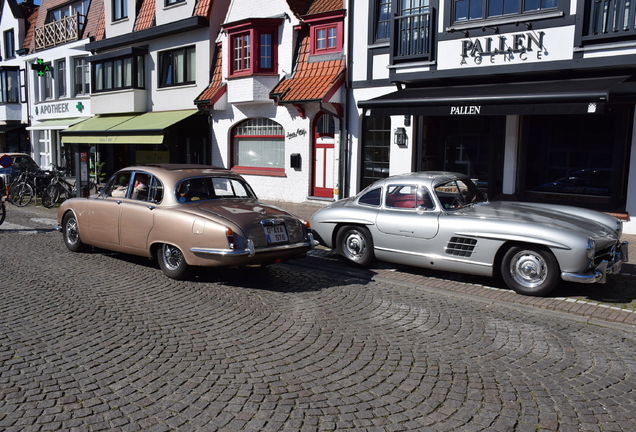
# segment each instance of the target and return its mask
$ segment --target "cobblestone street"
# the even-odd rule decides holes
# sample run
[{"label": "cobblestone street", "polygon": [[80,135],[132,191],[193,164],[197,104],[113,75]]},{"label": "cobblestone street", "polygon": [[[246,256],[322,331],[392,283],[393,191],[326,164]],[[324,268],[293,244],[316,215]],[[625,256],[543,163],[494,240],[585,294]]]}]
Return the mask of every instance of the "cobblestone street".
[{"label": "cobblestone street", "polygon": [[0,228],[0,250],[4,261],[0,293],[0,431],[87,430],[311,431],[349,430],[370,431],[636,431],[636,334],[633,307],[635,276],[621,275],[610,281],[609,288],[595,298],[590,287],[563,286],[556,297],[544,299],[522,297],[477,278],[380,266],[372,271],[347,268],[329,251],[316,251],[307,259],[260,269],[200,270],[188,281],[169,280],[151,260],[98,250],[77,255],[66,251],[61,235],[52,229],[56,212],[9,206],[7,220]]}]

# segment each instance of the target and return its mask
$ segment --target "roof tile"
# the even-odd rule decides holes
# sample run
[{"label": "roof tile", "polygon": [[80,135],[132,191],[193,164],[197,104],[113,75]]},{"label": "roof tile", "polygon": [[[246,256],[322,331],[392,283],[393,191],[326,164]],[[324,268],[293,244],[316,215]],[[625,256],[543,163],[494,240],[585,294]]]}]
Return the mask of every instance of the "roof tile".
[{"label": "roof tile", "polygon": [[309,35],[307,34],[302,40],[300,49],[298,65],[294,74],[291,78],[281,81],[274,89],[271,93],[278,99],[279,103],[307,101],[312,100],[319,100],[326,96],[336,83],[337,79],[344,69],[344,60],[337,60],[317,61],[309,62]]}]

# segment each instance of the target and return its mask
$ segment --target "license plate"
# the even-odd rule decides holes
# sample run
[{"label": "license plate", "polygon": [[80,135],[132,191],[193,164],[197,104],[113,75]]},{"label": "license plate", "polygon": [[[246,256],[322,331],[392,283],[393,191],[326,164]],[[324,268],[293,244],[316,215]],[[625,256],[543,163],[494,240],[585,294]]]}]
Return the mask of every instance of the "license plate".
[{"label": "license plate", "polygon": [[263,226],[264,231],[268,244],[275,244],[280,243],[289,242],[288,234],[284,225],[273,225],[271,226]]}]

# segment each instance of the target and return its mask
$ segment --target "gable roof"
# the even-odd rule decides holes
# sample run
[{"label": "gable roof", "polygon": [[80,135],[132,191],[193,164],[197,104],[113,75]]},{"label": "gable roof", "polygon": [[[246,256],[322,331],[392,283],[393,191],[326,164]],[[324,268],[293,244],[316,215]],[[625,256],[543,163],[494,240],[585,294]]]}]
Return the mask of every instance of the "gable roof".
[{"label": "gable roof", "polygon": [[213,106],[216,101],[225,93],[226,85],[222,81],[222,45],[217,43],[217,48],[214,55],[214,66],[212,78],[210,85],[194,100],[195,104],[202,105]]},{"label": "gable roof", "polygon": [[[31,4],[24,2],[19,5],[13,0],[6,0],[10,5],[12,11],[14,11],[14,17],[25,19],[25,33],[23,41],[19,41],[20,49],[26,49],[28,53],[32,52],[31,43],[33,39],[34,27],[38,17],[39,9],[39,5]],[[15,12],[13,4],[19,11],[19,17]]]},{"label": "gable roof", "polygon": [[[139,11],[138,9],[135,25],[133,31],[141,31],[156,26],[156,0],[139,0]],[[212,0],[197,0],[193,10],[192,16],[199,16],[208,19],[212,5]]]},{"label": "gable roof", "polygon": [[[101,18],[103,14],[103,0],[91,0],[80,39],[83,39],[98,36],[98,30]],[[35,41],[33,37],[33,27],[41,27],[45,25],[47,16],[50,10],[51,11],[68,4],[68,0],[42,0],[34,24],[30,30],[31,34],[30,37],[27,32],[27,37],[29,37],[29,46],[26,45],[26,37],[25,40],[25,45],[31,52],[35,52]]]},{"label": "gable roof", "polygon": [[323,61],[316,61],[310,58],[310,36],[308,30],[301,42],[296,70],[291,78],[282,80],[269,95],[280,104],[319,101],[326,102],[328,98],[344,82],[345,62],[342,56],[338,59],[327,59]]}]

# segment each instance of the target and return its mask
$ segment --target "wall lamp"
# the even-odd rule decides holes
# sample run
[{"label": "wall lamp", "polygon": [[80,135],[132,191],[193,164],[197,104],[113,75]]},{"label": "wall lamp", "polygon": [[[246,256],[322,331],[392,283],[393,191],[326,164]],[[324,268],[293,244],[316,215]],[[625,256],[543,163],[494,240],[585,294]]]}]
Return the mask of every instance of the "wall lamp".
[{"label": "wall lamp", "polygon": [[407,138],[406,129],[402,127],[398,127],[400,128],[397,128],[394,134],[394,143],[400,146],[404,146],[407,145]]}]

